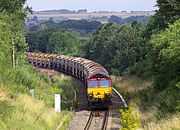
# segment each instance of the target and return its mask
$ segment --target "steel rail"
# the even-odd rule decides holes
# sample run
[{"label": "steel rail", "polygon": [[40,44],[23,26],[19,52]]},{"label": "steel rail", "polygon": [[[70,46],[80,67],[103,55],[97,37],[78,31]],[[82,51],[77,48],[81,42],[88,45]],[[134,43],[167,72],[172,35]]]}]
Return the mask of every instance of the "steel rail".
[{"label": "steel rail", "polygon": [[106,130],[107,129],[108,121],[109,113],[109,109],[105,111],[105,113],[102,126],[101,129],[102,130]]},{"label": "steel rail", "polygon": [[90,126],[91,125],[94,113],[94,111],[92,110],[89,117],[88,121],[84,129],[85,130],[89,130]]}]

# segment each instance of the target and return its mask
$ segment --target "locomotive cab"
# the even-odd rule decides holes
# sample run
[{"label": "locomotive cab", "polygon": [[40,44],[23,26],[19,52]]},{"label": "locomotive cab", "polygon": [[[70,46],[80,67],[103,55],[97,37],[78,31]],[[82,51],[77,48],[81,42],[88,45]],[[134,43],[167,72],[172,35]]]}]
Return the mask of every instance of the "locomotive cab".
[{"label": "locomotive cab", "polygon": [[87,91],[88,101],[91,102],[103,102],[110,101],[110,100],[112,96],[112,83],[110,78],[106,77],[94,77],[87,80]]}]

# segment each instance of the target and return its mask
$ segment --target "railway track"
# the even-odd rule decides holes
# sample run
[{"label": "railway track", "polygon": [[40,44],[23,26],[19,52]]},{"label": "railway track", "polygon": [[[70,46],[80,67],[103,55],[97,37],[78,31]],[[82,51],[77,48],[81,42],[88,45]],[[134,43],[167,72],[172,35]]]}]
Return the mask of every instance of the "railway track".
[{"label": "railway track", "polygon": [[[97,111],[93,110],[91,111],[89,117],[88,121],[84,129],[85,130],[90,130],[94,129],[93,124],[93,123],[92,123],[94,118],[101,117],[99,114],[100,113],[98,112],[103,113],[103,119],[102,119],[100,124],[100,119],[98,119],[98,122],[95,122],[96,124],[97,125],[98,123],[99,127],[101,124],[100,130],[106,130],[107,129],[108,121],[109,113],[109,109],[108,109],[104,111],[96,110]],[[98,127],[96,126],[96,128]]]},{"label": "railway track", "polygon": [[[109,111],[112,111],[108,108],[107,110],[103,111],[99,110],[94,111],[96,110],[92,110],[89,116],[88,122],[87,123],[84,129],[85,130],[93,130],[97,129],[98,130],[106,130],[107,128],[108,123]],[[113,89],[114,92],[122,102],[124,107],[126,108],[128,107],[122,95],[114,88]],[[101,117],[103,114],[103,119],[96,119],[99,121],[95,121],[95,125],[93,127],[93,119],[97,117]],[[100,126],[101,124],[101,128]],[[99,114],[100,113],[102,114]]]},{"label": "railway track", "polygon": [[107,129],[108,121],[109,113],[109,109],[105,111],[105,113],[102,126],[101,129],[102,130],[106,130]]},{"label": "railway track", "polygon": [[89,130],[90,126],[92,122],[93,117],[95,112],[92,110],[89,117],[88,121],[84,129],[85,130]]}]

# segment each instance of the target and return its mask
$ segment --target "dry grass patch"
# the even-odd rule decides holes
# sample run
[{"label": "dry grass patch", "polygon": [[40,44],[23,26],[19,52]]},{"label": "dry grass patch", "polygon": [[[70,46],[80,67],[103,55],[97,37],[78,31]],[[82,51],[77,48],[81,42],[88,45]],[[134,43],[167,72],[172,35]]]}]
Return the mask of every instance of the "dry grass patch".
[{"label": "dry grass patch", "polygon": [[6,101],[10,99],[8,95],[8,93],[6,89],[5,90],[4,85],[1,85],[0,88],[0,101]]},{"label": "dry grass patch", "polygon": [[0,89],[0,129],[7,130],[15,130],[13,129],[24,130],[22,129],[31,130],[35,129],[38,130],[43,130],[45,129],[52,130],[56,129],[61,121],[64,122],[62,129],[66,129],[68,125],[68,123],[72,117],[72,112],[63,112],[59,114],[55,112],[53,108],[48,108],[45,103],[44,101],[35,99],[28,95],[22,94],[17,95],[16,98],[11,98],[8,96],[8,92],[5,88],[1,86]]},{"label": "dry grass patch", "polygon": [[148,110],[144,111],[141,111],[139,107],[136,103],[137,103],[137,101],[133,101],[133,99],[128,105],[132,107],[135,112],[136,110],[137,116],[138,117],[142,120],[141,121],[142,126],[145,125],[146,125],[147,121],[152,121],[153,120],[155,115],[156,115],[157,111],[157,108],[156,107],[152,107]]},{"label": "dry grass patch", "polygon": [[143,128],[146,130],[180,130],[180,113],[178,113],[172,116],[167,117],[167,118],[162,120],[158,122],[150,122]]},{"label": "dry grass patch", "polygon": [[130,76],[129,75],[121,77],[111,76],[113,82],[116,86],[117,88],[121,90],[122,89],[126,89],[126,91],[131,92],[133,92],[148,88],[153,86],[153,82],[149,80],[145,80],[138,78],[135,76]]}]

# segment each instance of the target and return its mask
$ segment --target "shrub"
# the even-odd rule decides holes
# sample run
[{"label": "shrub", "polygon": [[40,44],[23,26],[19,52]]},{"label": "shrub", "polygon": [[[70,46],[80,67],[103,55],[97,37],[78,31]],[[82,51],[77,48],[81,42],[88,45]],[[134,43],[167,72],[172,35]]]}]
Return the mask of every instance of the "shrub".
[{"label": "shrub", "polygon": [[135,130],[135,128],[141,127],[140,120],[141,119],[137,117],[137,113],[131,108],[127,108],[129,109],[122,109],[118,110],[120,111],[121,118],[121,122],[122,128],[119,129],[121,130]]}]

